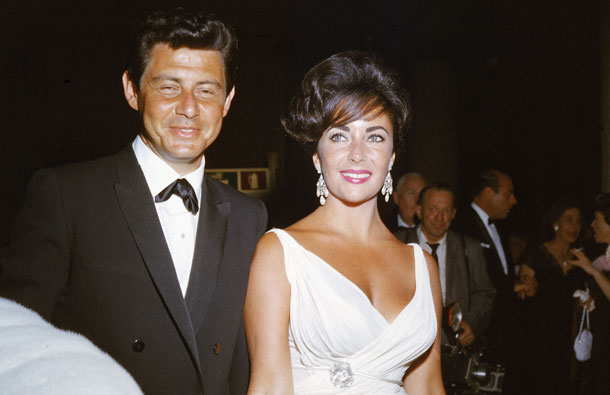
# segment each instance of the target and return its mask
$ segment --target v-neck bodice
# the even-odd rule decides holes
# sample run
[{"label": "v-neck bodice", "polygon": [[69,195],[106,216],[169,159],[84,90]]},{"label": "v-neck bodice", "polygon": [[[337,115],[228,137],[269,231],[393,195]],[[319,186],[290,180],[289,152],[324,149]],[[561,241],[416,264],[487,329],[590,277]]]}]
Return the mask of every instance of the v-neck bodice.
[{"label": "v-neck bodice", "polygon": [[[411,300],[391,323],[374,307],[367,296],[359,287],[317,255],[306,249],[284,230],[272,229],[283,246],[286,275],[291,287],[289,340],[293,369],[295,394],[405,393],[403,389],[398,385],[409,365],[432,345],[437,331],[437,325],[428,272],[423,253],[418,245],[414,244],[416,290]],[[348,362],[354,374],[354,384],[348,388],[337,388],[330,382],[329,373],[336,362]]]},{"label": "v-neck bodice", "polygon": [[[376,313],[384,319],[388,325],[391,325],[395,319],[399,317],[407,308],[410,303],[415,297],[415,294],[411,299],[396,316],[392,321],[388,321],[378,309],[373,304],[371,300],[365,292],[360,287],[338,270],[323,259],[320,256],[304,247],[289,234],[287,232],[283,231],[299,246],[301,247],[303,251],[316,261],[320,262],[320,270],[327,270],[330,276],[337,276],[340,282],[342,278],[348,287],[353,287],[356,292],[355,293],[361,296],[371,308]],[[417,288],[415,293],[417,293]]]}]

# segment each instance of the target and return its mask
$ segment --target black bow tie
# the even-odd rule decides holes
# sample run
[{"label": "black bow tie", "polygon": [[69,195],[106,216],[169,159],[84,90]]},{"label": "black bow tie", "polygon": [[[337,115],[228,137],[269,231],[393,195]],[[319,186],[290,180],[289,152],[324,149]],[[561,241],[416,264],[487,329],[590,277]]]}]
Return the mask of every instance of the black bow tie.
[{"label": "black bow tie", "polygon": [[154,198],[156,203],[167,201],[172,195],[176,195],[182,199],[186,209],[193,214],[195,214],[199,211],[198,202],[195,192],[191,185],[186,179],[180,178],[173,182],[164,189]]}]

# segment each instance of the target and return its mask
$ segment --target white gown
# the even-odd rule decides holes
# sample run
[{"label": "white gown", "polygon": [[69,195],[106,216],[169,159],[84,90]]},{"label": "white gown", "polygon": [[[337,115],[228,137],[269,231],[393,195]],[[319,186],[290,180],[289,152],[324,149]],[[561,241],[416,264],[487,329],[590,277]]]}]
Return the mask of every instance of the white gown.
[{"label": "white gown", "polygon": [[417,244],[409,244],[414,247],[416,288],[413,298],[391,324],[376,310],[362,290],[319,257],[302,246],[285,231],[273,228],[283,247],[286,273],[291,289],[289,338],[295,394],[303,395],[342,394],[405,394],[402,384],[402,379],[410,364],[433,344],[438,329],[427,267],[422,250]]}]

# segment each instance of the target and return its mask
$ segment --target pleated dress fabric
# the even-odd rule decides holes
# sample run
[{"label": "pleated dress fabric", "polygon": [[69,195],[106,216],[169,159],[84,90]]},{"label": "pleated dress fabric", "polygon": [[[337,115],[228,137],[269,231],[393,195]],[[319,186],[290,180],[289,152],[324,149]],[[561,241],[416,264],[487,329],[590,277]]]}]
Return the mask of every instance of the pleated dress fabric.
[{"label": "pleated dress fabric", "polygon": [[[286,274],[291,287],[289,338],[295,394],[303,395],[344,394],[405,394],[401,381],[410,364],[430,348],[434,341],[437,330],[437,325],[427,266],[421,248],[416,244],[410,244],[414,249],[416,289],[412,299],[392,322],[388,322],[371,303],[362,290],[319,257],[302,246],[285,231],[273,228],[283,247]],[[351,369],[351,385],[344,388],[331,381],[331,372],[336,363],[346,363]]]}]

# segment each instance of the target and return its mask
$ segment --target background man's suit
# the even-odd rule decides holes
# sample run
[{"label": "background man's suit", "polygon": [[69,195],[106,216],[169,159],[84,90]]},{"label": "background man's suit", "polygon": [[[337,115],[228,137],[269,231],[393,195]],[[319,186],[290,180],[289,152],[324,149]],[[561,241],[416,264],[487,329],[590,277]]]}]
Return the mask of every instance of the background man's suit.
[{"label": "background man's suit", "polygon": [[[495,291],[489,279],[486,268],[486,264],[482,249],[478,241],[466,236],[462,238],[454,232],[448,231],[446,235],[446,280],[445,305],[449,305],[457,300],[461,302],[464,313],[463,320],[469,324],[477,338],[485,330],[491,317]],[[416,229],[403,229],[394,234],[398,239],[405,243],[419,243]],[[462,246],[463,239],[468,262],[466,262]]]},{"label": "background man's suit", "polygon": [[187,293],[183,297],[150,191],[132,150],[128,148],[116,155],[81,164],[41,171],[32,178],[26,197],[25,206],[16,221],[12,245],[0,254],[0,295],[13,299],[35,310],[58,326],[83,334],[112,356],[130,372],[147,394],[227,394],[246,393],[249,369],[242,314],[251,258],[256,244],[266,227],[266,211],[262,203],[208,177],[204,177],[199,221],[192,268]]},{"label": "background man's suit", "polygon": [[494,304],[494,311],[485,336],[488,341],[488,356],[492,361],[504,364],[510,364],[514,358],[513,354],[518,346],[518,329],[516,324],[517,314],[517,298],[514,292],[515,276],[514,266],[507,241],[507,237],[498,229],[506,259],[508,273],[505,274],[498,252],[484,224],[472,207],[468,207],[458,212],[454,224],[456,231],[479,240],[487,246],[484,250],[488,274],[491,281],[497,292]]}]

